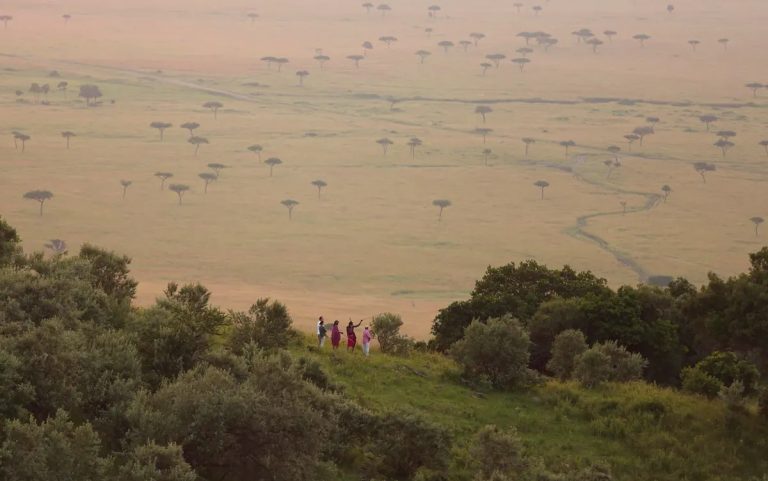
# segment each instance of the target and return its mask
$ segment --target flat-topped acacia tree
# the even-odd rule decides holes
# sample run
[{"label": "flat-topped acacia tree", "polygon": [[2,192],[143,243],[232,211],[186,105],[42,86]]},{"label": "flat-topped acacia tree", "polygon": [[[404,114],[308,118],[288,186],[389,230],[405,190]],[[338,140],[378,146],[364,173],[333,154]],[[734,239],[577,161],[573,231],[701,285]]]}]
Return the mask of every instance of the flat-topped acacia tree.
[{"label": "flat-topped acacia tree", "polygon": [[0,21],[2,21],[4,25],[4,28],[7,29],[9,20],[10,21],[13,20],[13,16],[7,15],[0,15]]},{"label": "flat-topped acacia tree", "polygon": [[282,201],[281,200],[281,204],[285,206],[288,210],[289,218],[289,220],[292,220],[292,213],[294,209],[299,203],[298,201],[291,199],[287,199]]},{"label": "flat-topped acacia tree", "polygon": [[487,136],[494,131],[492,130],[494,129],[486,128],[475,128],[474,132],[481,135],[483,140],[483,144],[487,144]]},{"label": "flat-topped acacia tree", "polygon": [[203,180],[204,184],[204,194],[207,194],[208,186],[217,179],[217,178],[216,174],[209,172],[205,172],[198,174],[198,177]]},{"label": "flat-topped acacia tree", "polygon": [[398,38],[393,36],[383,36],[379,38],[379,42],[380,41],[386,44],[388,48],[392,45],[391,44],[398,41]]},{"label": "flat-topped acacia tree", "polygon": [[412,159],[415,159],[415,153],[417,148],[423,144],[423,142],[418,138],[414,137],[409,140],[407,144],[409,148],[411,155]]},{"label": "flat-topped acacia tree", "polygon": [[210,101],[206,102],[202,105],[203,107],[212,111],[215,119],[217,118],[217,114],[219,109],[223,108],[223,103],[216,101]]},{"label": "flat-topped acacia tree", "polygon": [[251,12],[252,13],[248,13],[247,16],[251,21],[252,24],[255,23],[256,19],[260,18],[259,17],[259,14]]},{"label": "flat-topped acacia tree", "polygon": [[366,2],[362,4],[362,6],[366,11],[367,14],[370,14],[372,9],[374,8],[374,4],[373,4],[369,2]]},{"label": "flat-topped acacia tree", "polygon": [[646,122],[648,122],[655,133],[655,129],[656,125],[662,120],[658,117],[654,116],[650,116],[646,117]]},{"label": "flat-topped acacia tree", "polygon": [[53,193],[49,191],[45,190],[34,190],[28,192],[23,195],[23,198],[26,199],[35,201],[39,203],[39,215],[42,216],[43,214],[43,209],[45,202],[53,198]]},{"label": "flat-topped acacia tree", "polygon": [[387,16],[385,15],[393,9],[387,4],[381,3],[383,4],[379,4],[376,8],[381,12],[382,16]]},{"label": "flat-topped acacia tree", "polygon": [[644,34],[638,34],[633,36],[633,39],[638,40],[642,48],[643,47],[644,47],[646,41],[651,39],[650,35]]},{"label": "flat-topped acacia tree", "polygon": [[271,56],[266,56],[259,59],[262,61],[266,63],[269,70],[270,69],[271,69],[272,64],[277,60],[277,57]]},{"label": "flat-topped acacia tree", "polygon": [[663,197],[665,203],[672,192],[672,188],[668,185],[663,185],[661,188],[662,193],[663,191]]},{"label": "flat-topped acacia tree", "polygon": [[445,53],[448,53],[449,49],[453,47],[454,47],[454,43],[451,41],[445,40],[438,42],[438,47],[439,45],[443,49]]},{"label": "flat-topped acacia tree", "polygon": [[722,131],[717,131],[716,136],[723,140],[729,140],[737,135],[736,131],[724,130]]},{"label": "flat-topped acacia tree", "polygon": [[158,130],[159,131],[160,139],[161,143],[164,139],[164,134],[165,130],[173,126],[172,125],[171,123],[159,121],[155,121],[150,124],[150,127]]},{"label": "flat-topped acacia tree", "polygon": [[492,150],[488,148],[484,148],[482,152],[484,159],[484,165],[488,167],[488,163],[489,159],[492,154]]},{"label": "flat-topped acacia tree", "polygon": [[525,146],[525,156],[526,160],[528,158],[529,150],[530,146],[536,143],[536,139],[529,137],[525,137],[521,139]]},{"label": "flat-topped acacia tree", "polygon": [[464,52],[467,52],[469,47],[472,45],[472,42],[467,40],[460,40],[458,43],[462,48]]},{"label": "flat-topped acacia tree", "polygon": [[326,55],[320,54],[321,55],[316,55],[314,58],[318,63],[321,71],[324,70],[324,66],[326,62],[330,61],[330,57]]},{"label": "flat-topped acacia tree", "polygon": [[751,90],[753,94],[753,98],[756,98],[759,90],[766,88],[766,85],[756,82],[752,82],[745,85],[745,86]]},{"label": "flat-topped acacia tree", "polygon": [[209,144],[209,142],[206,138],[197,136],[193,136],[188,139],[188,143],[189,143],[195,146],[195,149],[194,154],[197,156],[200,146],[205,144]]},{"label": "flat-topped acacia tree", "polygon": [[688,41],[688,44],[692,47],[692,51],[695,52],[697,51],[697,46],[700,45],[701,42],[699,40],[693,39]]},{"label": "flat-topped acacia tree", "polygon": [[614,160],[618,162],[619,155],[617,155],[621,152],[621,148],[617,146],[611,145],[606,150],[614,155]]},{"label": "flat-topped acacia tree", "polygon": [[168,189],[173,192],[177,194],[178,198],[178,205],[182,205],[184,196],[190,189],[189,185],[181,184],[174,184],[169,185]]},{"label": "flat-topped acacia tree", "polygon": [[480,66],[482,70],[482,76],[485,76],[486,74],[488,69],[489,69],[494,66],[492,64],[487,62],[484,62],[480,64]]},{"label": "flat-topped acacia tree", "polygon": [[228,167],[227,166],[223,164],[219,163],[209,163],[208,162],[207,167],[213,170],[215,176],[217,180],[220,178],[222,170],[223,170]]},{"label": "flat-topped acacia tree", "polygon": [[475,108],[475,113],[481,116],[483,123],[486,123],[486,117],[488,114],[493,112],[493,110],[490,106],[484,105],[480,105]]},{"label": "flat-topped acacia tree", "polygon": [[609,43],[612,43],[613,39],[613,37],[617,35],[618,34],[616,31],[612,30],[605,30],[603,33],[603,35],[607,38],[608,38]]},{"label": "flat-topped acacia tree", "polygon": [[566,140],[568,141],[563,141],[559,142],[560,146],[564,147],[565,151],[565,156],[567,160],[568,157],[570,148],[576,146],[576,145],[575,141],[571,140]]},{"label": "flat-topped acacia tree", "polygon": [[355,65],[356,66],[354,67],[359,69],[359,64],[361,60],[365,59],[365,56],[357,54],[355,55],[350,55],[346,57],[348,59],[353,61]]},{"label": "flat-topped acacia tree", "polygon": [[707,132],[708,131],[710,131],[711,124],[718,121],[719,119],[717,116],[709,114],[705,115],[703,115],[699,117],[700,121],[705,124]]},{"label": "flat-topped acacia tree", "polygon": [[376,141],[376,143],[380,145],[382,148],[385,156],[388,152],[389,147],[394,144],[394,142],[387,138],[382,138]]},{"label": "flat-topped acacia tree", "polygon": [[622,207],[622,215],[625,215],[627,211],[627,207],[628,205],[627,201],[622,200],[621,202],[620,200],[620,204]]},{"label": "flat-topped acacia tree", "polygon": [[527,58],[523,57],[519,58],[515,58],[511,60],[511,62],[517,64],[520,70],[520,72],[523,72],[526,65],[532,62],[531,61],[531,60]]},{"label": "flat-topped acacia tree", "polygon": [[18,132],[14,132],[14,141],[17,142],[17,141],[21,143],[21,152],[24,153],[25,151],[26,142],[30,140],[32,136]]},{"label": "flat-topped acacia tree", "polygon": [[428,16],[428,17],[432,18],[437,17],[440,11],[441,11],[441,7],[438,5],[431,5],[427,8]]},{"label": "flat-topped acacia tree", "polygon": [[309,71],[303,70],[299,70],[295,74],[299,80],[299,86],[303,86],[304,84],[304,79],[310,75]]},{"label": "flat-topped acacia tree", "polygon": [[516,49],[516,53],[520,54],[520,56],[525,57],[526,57],[534,52],[534,49],[529,47],[523,47]]},{"label": "flat-topped acacia tree", "polygon": [[521,13],[521,10],[524,5],[524,4],[520,2],[517,2],[513,3],[514,8],[515,7],[518,14]]},{"label": "flat-topped acacia tree", "polygon": [[57,85],[57,90],[64,94],[64,95],[66,99],[67,90],[69,85],[67,81],[60,81]]},{"label": "flat-topped acacia tree", "polygon": [[431,36],[433,32],[433,28],[429,27],[428,27],[424,29],[424,31],[427,35],[427,38],[431,38]]},{"label": "flat-topped acacia tree", "polygon": [[153,175],[161,179],[160,189],[162,192],[163,188],[164,190],[165,184],[168,179],[173,177],[173,173],[167,172],[157,172]]},{"label": "flat-topped acacia tree", "polygon": [[636,134],[633,133],[631,134],[624,135],[624,138],[627,140],[628,144],[628,151],[632,153],[632,146],[634,142],[640,139],[640,136]]},{"label": "flat-topped acacia tree", "polygon": [[550,186],[550,185],[547,181],[543,180],[538,181],[533,184],[541,190],[541,200],[544,200],[544,192],[546,188]]},{"label": "flat-topped acacia tree", "polygon": [[649,126],[642,126],[634,128],[633,133],[639,137],[639,143],[642,147],[645,136],[652,135],[655,133],[653,128]]},{"label": "flat-topped acacia tree", "polygon": [[452,204],[453,203],[449,200],[445,199],[437,199],[432,202],[433,205],[439,208],[439,212],[438,221],[441,221],[444,209],[451,206]]},{"label": "flat-topped acacia tree", "polygon": [[283,163],[281,159],[274,157],[272,157],[265,160],[264,163],[269,166],[270,170],[270,177],[274,176],[273,175],[273,170],[275,166],[280,165]]},{"label": "flat-topped acacia tree", "polygon": [[327,187],[327,183],[322,180],[318,179],[311,182],[312,185],[317,188],[318,192],[318,199],[322,198],[321,197],[322,191],[323,188]]},{"label": "flat-topped acacia tree", "polygon": [[532,7],[532,9],[537,16],[543,11],[543,7],[539,5],[536,5]]},{"label": "flat-topped acacia tree", "polygon": [[479,32],[473,32],[469,34],[469,37],[473,39],[474,45],[477,46],[480,40],[486,38],[486,34]]},{"label": "flat-topped acacia tree", "polygon": [[90,106],[92,101],[94,101],[102,97],[103,95],[98,86],[90,84],[86,84],[81,86],[80,87],[78,96],[86,100],[86,106]]},{"label": "flat-topped acacia tree", "polygon": [[720,43],[723,47],[725,51],[727,51],[730,40],[727,38],[720,38],[719,40],[718,38],[718,43]]},{"label": "flat-topped acacia tree", "polygon": [[194,136],[194,131],[200,127],[200,124],[196,122],[187,122],[180,125],[180,128],[188,130],[190,135],[189,134],[190,138]]},{"label": "flat-topped acacia tree", "polygon": [[750,218],[750,220],[755,226],[755,236],[758,237],[759,235],[759,227],[763,222],[764,224],[764,218],[757,216]]},{"label": "flat-topped acacia tree", "polygon": [[708,182],[706,181],[706,173],[716,171],[716,166],[713,164],[705,162],[694,162],[693,166],[697,173],[701,176],[704,183]]},{"label": "flat-topped acacia tree", "polygon": [[288,59],[284,57],[279,57],[274,59],[274,63],[277,64],[278,68],[278,72],[281,72],[283,66],[291,62]]},{"label": "flat-topped acacia tree", "polygon": [[127,193],[127,189],[131,186],[133,182],[130,180],[120,180],[120,184],[122,188],[122,199],[125,199]]},{"label": "flat-topped acacia tree", "polygon": [[361,45],[361,46],[363,50],[363,56],[367,56],[368,51],[373,50],[374,46],[372,42],[368,41],[364,41]]},{"label": "flat-topped acacia tree", "polygon": [[604,43],[603,41],[597,38],[590,38],[586,43],[592,47],[594,53],[596,54],[599,46],[603,45]]},{"label": "flat-topped acacia tree", "polygon": [[424,50],[419,50],[415,52],[415,55],[419,57],[420,59],[420,64],[424,64],[427,57],[431,56],[431,52]]},{"label": "flat-topped acacia tree", "polygon": [[258,160],[261,161],[261,153],[263,152],[263,148],[261,145],[255,144],[248,147],[247,150],[253,153],[257,156]]},{"label": "flat-topped acacia tree", "polygon": [[716,141],[713,145],[721,150],[722,154],[722,157],[725,158],[727,154],[728,150],[729,150],[736,145],[732,142],[728,140],[720,138],[717,142]]},{"label": "flat-topped acacia tree", "polygon": [[559,43],[559,40],[555,38],[542,38],[540,41],[541,45],[543,45],[545,53],[546,52],[548,52],[550,47],[551,47]]},{"label": "flat-topped acacia tree", "polygon": [[759,142],[758,145],[762,146],[764,149],[766,153],[767,156],[768,154],[768,139],[767,139]]},{"label": "flat-topped acacia tree", "polygon": [[61,131],[61,135],[66,141],[66,150],[70,149],[70,142],[71,138],[76,137],[76,133],[69,131],[63,131],[62,133]]}]

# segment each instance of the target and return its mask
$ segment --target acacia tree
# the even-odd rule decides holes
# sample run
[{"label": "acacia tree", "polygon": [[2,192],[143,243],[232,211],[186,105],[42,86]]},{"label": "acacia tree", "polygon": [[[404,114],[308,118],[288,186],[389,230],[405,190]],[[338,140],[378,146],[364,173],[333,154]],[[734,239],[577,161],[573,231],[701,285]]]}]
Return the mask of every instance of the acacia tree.
[{"label": "acacia tree", "polygon": [[30,140],[31,138],[29,135],[18,132],[14,132],[14,140],[20,142],[22,147],[21,150],[22,153],[25,152],[25,148],[26,142]]},{"label": "acacia tree", "polygon": [[448,53],[449,49],[453,47],[454,47],[454,43],[452,41],[444,40],[445,41],[441,41],[437,44],[442,48],[443,48],[445,53]]},{"label": "acacia tree", "polygon": [[543,7],[539,5],[536,5],[532,7],[532,10],[536,13],[534,14],[538,16],[539,14],[543,9]]},{"label": "acacia tree", "polygon": [[417,148],[417,147],[421,146],[423,142],[418,138],[414,137],[412,138],[411,138],[407,144],[409,147],[412,158],[413,159],[415,159],[415,152]]},{"label": "acacia tree", "polygon": [[664,197],[663,196],[665,203],[667,199],[668,198],[672,191],[672,188],[668,185],[663,185],[661,188],[662,193],[663,191]]},{"label": "acacia tree", "polygon": [[759,227],[763,222],[764,224],[764,220],[762,217],[756,216],[757,217],[753,217],[749,220],[755,225],[755,236],[758,237],[759,235]]},{"label": "acacia tree", "polygon": [[565,151],[565,156],[567,160],[568,157],[570,148],[576,146],[575,142],[571,140],[566,140],[568,141],[563,141],[559,142],[560,146],[564,147]]},{"label": "acacia tree", "polygon": [[525,146],[525,156],[526,160],[528,158],[529,150],[530,146],[534,144],[536,142],[534,138],[526,137],[522,139],[522,141]]},{"label": "acacia tree", "polygon": [[382,147],[384,155],[386,155],[390,146],[393,145],[394,142],[387,138],[383,138],[376,141],[376,143],[380,145]]},{"label": "acacia tree", "polygon": [[65,24],[69,24],[68,23],[71,18],[71,15],[69,14],[63,14],[62,16],[63,20],[64,18]]},{"label": "acacia tree", "polygon": [[277,58],[273,56],[264,56],[266,57],[262,57],[260,60],[266,63],[268,67],[268,69],[271,69],[272,64],[276,62]]},{"label": "acacia tree", "polygon": [[605,30],[603,33],[609,41],[609,43],[613,43],[612,42],[613,37],[617,35],[617,32],[612,30]]},{"label": "acacia tree", "polygon": [[482,152],[484,158],[484,162],[485,166],[488,166],[488,162],[490,157],[492,153],[492,150],[488,148],[484,148]]},{"label": "acacia tree", "polygon": [[195,150],[194,152],[197,156],[200,146],[204,144],[209,144],[209,142],[206,138],[197,136],[193,136],[188,139],[188,143],[195,145]]},{"label": "acacia tree", "polygon": [[732,131],[719,131],[715,134],[721,139],[724,140],[728,140],[736,136],[736,132]]},{"label": "acacia tree", "polygon": [[189,185],[181,184],[170,184],[168,188],[171,191],[177,194],[178,198],[178,205],[182,205],[184,196],[190,189]]},{"label": "acacia tree", "polygon": [[390,47],[392,43],[398,41],[397,37],[391,36],[383,36],[379,38],[379,42],[380,41],[386,44],[388,48]]},{"label": "acacia tree", "polygon": [[763,83],[752,82],[745,85],[745,86],[751,90],[752,90],[753,96],[755,99],[757,96],[758,90],[759,90],[766,87]]},{"label": "acacia tree", "polygon": [[722,38],[718,39],[718,43],[722,44],[724,49],[726,52],[728,49],[729,39],[727,38]]},{"label": "acacia tree", "polygon": [[216,180],[217,178],[216,174],[209,172],[204,172],[199,174],[198,173],[198,177],[202,179],[204,183],[204,194],[207,194],[207,191],[209,184]]},{"label": "acacia tree", "polygon": [[194,131],[201,126],[199,125],[201,124],[194,122],[187,122],[185,123],[180,125],[180,128],[188,130],[190,135],[190,138],[194,136]]},{"label": "acacia tree", "polygon": [[419,50],[414,54],[417,55],[420,59],[420,64],[424,64],[427,57],[431,55],[432,54],[428,51],[424,50]]},{"label": "acacia tree", "polygon": [[440,11],[441,11],[441,7],[437,5],[432,5],[428,7],[428,15],[430,18],[437,17]]},{"label": "acacia tree", "polygon": [[614,155],[614,160],[618,162],[619,156],[617,155],[621,152],[621,148],[617,146],[611,145],[606,150]]},{"label": "acacia tree", "polygon": [[160,135],[160,141],[162,142],[164,139],[164,131],[168,128],[172,127],[171,123],[159,121],[155,121],[150,124],[150,127],[158,130]]},{"label": "acacia tree", "polygon": [[721,149],[722,154],[723,158],[725,158],[728,150],[735,146],[736,145],[732,142],[728,140],[720,138],[717,142],[716,141],[713,145]]},{"label": "acacia tree", "polygon": [[7,15],[0,15],[0,21],[2,21],[4,25],[4,28],[7,29],[8,23],[9,21],[13,20],[13,16]]},{"label": "acacia tree", "polygon": [[628,151],[631,152],[632,150],[632,144],[636,141],[640,139],[639,135],[633,134],[628,134],[623,137],[627,140],[628,144]]},{"label": "acacia tree", "polygon": [[544,200],[544,192],[546,188],[550,185],[548,182],[543,180],[538,181],[533,184],[541,189],[541,200]]},{"label": "acacia tree", "polygon": [[86,100],[86,106],[90,106],[92,100],[94,101],[97,99],[102,97],[103,95],[98,86],[88,84],[80,86],[79,92],[78,96]]},{"label": "acacia tree", "polygon": [[762,146],[765,150],[767,156],[768,154],[768,138],[767,140],[763,140],[758,143],[758,145]]},{"label": "acacia tree", "polygon": [[274,157],[272,157],[265,160],[264,163],[270,167],[270,177],[274,176],[273,175],[273,170],[275,166],[280,165],[283,163],[281,159]]},{"label": "acacia tree", "polygon": [[476,128],[474,133],[477,133],[481,135],[483,139],[483,144],[486,144],[488,135],[493,132],[493,129],[487,128]]},{"label": "acacia tree", "polygon": [[645,46],[645,42],[651,38],[649,35],[645,34],[638,34],[633,36],[633,39],[638,40],[642,48]]},{"label": "acacia tree", "polygon": [[655,134],[655,126],[659,123],[661,119],[658,117],[652,116],[648,116],[650,117],[646,117],[646,122],[648,122]]},{"label": "acacia tree", "polygon": [[281,72],[283,65],[285,65],[289,63],[288,59],[284,57],[274,58],[274,63],[276,63],[278,67],[278,72]]},{"label": "acacia tree", "polygon": [[219,109],[223,107],[223,104],[217,101],[210,101],[203,104],[203,107],[208,109],[212,111],[215,119],[217,118],[217,114]]},{"label": "acacia tree", "polygon": [[319,179],[311,182],[311,184],[317,188],[318,190],[318,199],[320,199],[322,190],[324,188],[328,185],[325,181]]},{"label": "acacia tree", "polygon": [[67,81],[60,81],[57,85],[57,90],[58,90],[64,94],[65,98],[66,98],[67,91],[68,85],[69,85]]},{"label": "acacia tree", "polygon": [[714,164],[703,162],[695,162],[693,165],[694,169],[699,173],[702,178],[703,182],[706,183],[706,172],[712,172],[716,170],[716,166]]},{"label": "acacia tree", "polygon": [[61,131],[61,135],[66,141],[66,149],[68,150],[70,147],[70,139],[76,136],[76,134],[70,131],[63,131],[62,133]]},{"label": "acacia tree", "polygon": [[441,221],[442,219],[443,210],[448,207],[452,205],[452,201],[445,199],[437,199],[439,200],[434,200],[432,203],[433,205],[439,208],[439,214],[438,221]]},{"label": "acacia tree", "polygon": [[321,54],[315,56],[314,58],[319,64],[321,72],[324,68],[324,64],[330,60],[330,57],[326,55]]},{"label": "acacia tree", "polygon": [[527,47],[521,47],[516,50],[516,53],[520,54],[522,57],[526,57],[534,52],[533,48]]},{"label": "acacia tree", "polygon": [[560,42],[559,41],[558,39],[554,38],[541,38],[540,42],[544,47],[544,52],[548,52],[550,47],[555,45]]},{"label": "acacia tree", "polygon": [[161,179],[161,183],[160,188],[161,192],[163,190],[166,182],[169,178],[173,177],[173,174],[169,172],[157,172],[153,175]]},{"label": "acacia tree", "polygon": [[607,172],[606,179],[610,179],[614,166],[614,160],[612,159],[608,159],[603,162],[606,167],[608,168]]},{"label": "acacia tree", "polygon": [[43,214],[43,207],[45,202],[53,198],[53,194],[49,191],[45,190],[34,190],[28,192],[23,195],[23,198],[30,200],[33,200],[39,203],[39,215],[42,216]]},{"label": "acacia tree", "polygon": [[120,184],[122,187],[122,199],[125,199],[128,187],[132,186],[132,181],[128,180],[120,180]]},{"label": "acacia tree", "polygon": [[654,128],[647,126],[642,126],[634,129],[633,134],[637,135],[639,138],[640,147],[641,145],[642,147],[644,139],[646,136],[654,134]]},{"label": "acacia tree", "polygon": [[693,39],[688,41],[688,44],[691,45],[693,52],[696,52],[697,50],[697,46],[700,45],[701,42],[698,40]]},{"label": "acacia tree", "polygon": [[346,57],[346,58],[353,61],[354,63],[356,68],[359,68],[359,62],[365,58],[363,55],[350,55]]},{"label": "acacia tree", "polygon": [[367,56],[368,51],[373,50],[374,46],[372,42],[368,41],[364,41],[361,46],[362,46],[364,56]]},{"label": "acacia tree", "polygon": [[501,63],[505,58],[506,60],[506,55],[501,53],[492,53],[494,54],[489,54],[484,57],[489,60],[490,60],[497,69],[500,68]]},{"label": "acacia tree", "polygon": [[516,64],[518,65],[521,72],[523,72],[526,65],[530,63],[532,61],[531,60],[527,58],[522,57],[520,58],[516,58],[511,60],[511,62]]},{"label": "acacia tree", "polygon": [[367,15],[371,13],[371,9],[375,6],[373,4],[369,2],[366,2],[362,4],[362,6],[366,11]]},{"label": "acacia tree", "polygon": [[586,43],[591,46],[592,46],[593,51],[596,55],[598,47],[604,44],[604,42],[597,38],[590,38]]},{"label": "acacia tree", "polygon": [[390,6],[387,4],[380,4],[375,8],[381,12],[382,16],[386,16],[386,14],[392,10]]},{"label": "acacia tree", "polygon": [[480,65],[482,69],[482,76],[485,76],[487,72],[487,70],[491,68],[493,65],[489,63],[485,62],[484,62],[480,64]]},{"label": "acacia tree", "polygon": [[524,4],[520,2],[517,2],[513,3],[514,8],[515,7],[518,14],[521,13],[521,10],[524,5]]},{"label": "acacia tree", "polygon": [[622,215],[625,215],[627,211],[627,201],[622,200],[621,202],[620,200],[620,204],[622,207]]},{"label": "acacia tree", "polygon": [[473,42],[466,40],[461,40],[460,39],[459,44],[465,52],[467,52],[470,45],[471,47],[472,43]]},{"label": "acacia tree", "polygon": [[289,216],[289,220],[292,220],[292,213],[294,208],[298,205],[299,205],[299,202],[291,199],[288,199],[281,201],[281,204],[285,206],[288,210]]},{"label": "acacia tree", "polygon": [[221,171],[227,167],[226,165],[219,163],[210,163],[206,165],[212,170],[213,170],[216,178],[217,181],[221,175]]},{"label": "acacia tree", "polygon": [[710,129],[711,124],[719,120],[718,116],[713,115],[709,114],[707,115],[703,115],[699,117],[699,120],[704,123],[705,123],[707,132],[711,130]]},{"label": "acacia tree", "polygon": [[305,77],[309,76],[310,75],[308,71],[304,70],[300,70],[296,72],[296,76],[298,77],[299,81],[299,86],[303,86]]},{"label": "acacia tree", "polygon": [[263,146],[256,144],[255,144],[248,147],[247,150],[253,153],[257,156],[258,160],[261,161],[261,154],[263,150]]},{"label": "acacia tree", "polygon": [[483,123],[486,123],[486,115],[492,112],[493,112],[493,110],[490,106],[484,105],[480,105],[475,108],[475,113],[480,115],[483,121]]},{"label": "acacia tree", "polygon": [[258,19],[260,15],[252,12],[250,13],[248,13],[247,16],[251,21],[252,24],[255,23],[256,19]]}]

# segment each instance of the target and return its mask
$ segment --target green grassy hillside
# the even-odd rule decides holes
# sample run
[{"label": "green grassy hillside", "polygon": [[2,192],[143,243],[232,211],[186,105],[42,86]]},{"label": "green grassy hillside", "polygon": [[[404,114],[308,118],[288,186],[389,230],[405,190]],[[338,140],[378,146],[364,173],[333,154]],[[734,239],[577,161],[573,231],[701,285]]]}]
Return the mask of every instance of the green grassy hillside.
[{"label": "green grassy hillside", "polygon": [[321,353],[312,346],[312,341],[308,339],[294,350],[294,354],[318,361],[335,382],[362,405],[377,410],[404,410],[413,411],[450,430],[455,437],[454,458],[455,470],[462,471],[466,463],[465,445],[478,429],[489,424],[517,429],[530,455],[540,458],[549,469],[555,472],[592,464],[608,465],[616,480],[728,480],[760,478],[768,469],[768,425],[757,421],[753,412],[731,414],[720,400],[710,400],[643,383],[610,384],[596,390],[587,390],[574,383],[565,383],[549,380],[527,392],[505,393],[487,391],[462,384],[459,368],[449,359],[440,355],[417,353],[408,358],[391,357],[375,352],[366,360],[361,353],[333,352],[327,346]]}]

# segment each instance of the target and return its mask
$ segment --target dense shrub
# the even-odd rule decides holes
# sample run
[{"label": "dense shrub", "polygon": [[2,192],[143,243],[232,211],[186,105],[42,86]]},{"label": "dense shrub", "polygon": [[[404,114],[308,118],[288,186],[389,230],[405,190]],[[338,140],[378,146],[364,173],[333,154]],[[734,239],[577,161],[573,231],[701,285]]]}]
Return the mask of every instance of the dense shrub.
[{"label": "dense shrub", "polygon": [[180,446],[173,444],[162,446],[150,442],[144,445],[136,447],[131,453],[126,463],[120,468],[118,477],[119,481],[196,481],[198,477],[191,467],[184,459]]},{"label": "dense shrub", "polygon": [[475,479],[479,481],[491,480],[500,477],[506,477],[514,479],[525,471],[528,466],[521,440],[514,430],[504,431],[493,425],[483,427],[477,432],[469,449],[469,454],[477,474]]},{"label": "dense shrub", "polygon": [[589,348],[588,347],[585,336],[581,331],[569,329],[558,334],[553,343],[551,358],[547,364],[547,369],[559,378],[563,380],[571,378],[575,365],[575,359]]},{"label": "dense shrub", "polygon": [[611,360],[608,355],[599,350],[593,349],[589,349],[577,357],[574,372],[574,378],[586,387],[596,387],[610,379],[611,367]]},{"label": "dense shrub", "polygon": [[399,332],[403,324],[403,320],[397,314],[385,313],[376,316],[373,320],[371,328],[380,346],[382,352],[388,354],[404,356],[408,355],[413,347],[413,341]]},{"label": "dense shrub", "polygon": [[258,300],[247,313],[231,313],[232,329],[228,341],[228,348],[240,355],[247,344],[252,343],[263,349],[272,350],[286,347],[295,336],[292,327],[292,320],[285,305],[276,301],[271,302],[267,298]]},{"label": "dense shrub", "polygon": [[722,382],[718,379],[705,372],[701,369],[697,367],[689,367],[683,369],[681,376],[682,384],[682,389],[688,392],[701,395],[712,398],[717,396],[723,386]]},{"label": "dense shrub", "polygon": [[627,382],[640,379],[646,362],[639,354],[629,352],[628,350],[614,341],[608,341],[604,343],[597,343],[575,359],[574,377],[587,387],[595,387],[605,381],[618,382]]},{"label": "dense shrub", "polygon": [[768,420],[768,387],[764,387],[764,388],[760,390],[758,397],[758,411],[761,416],[766,420]]},{"label": "dense shrub", "polygon": [[502,318],[490,319],[486,322],[475,321],[467,328],[463,339],[455,343],[450,352],[451,356],[461,365],[467,378],[474,381],[488,380],[495,388],[507,389],[525,386],[531,378],[528,368],[528,364],[530,356],[530,341],[527,333],[516,319],[507,316]]},{"label": "dense shrub", "polygon": [[741,382],[747,395],[754,394],[756,390],[756,385],[760,378],[760,374],[756,366],[748,361],[739,358],[737,354],[732,352],[722,352],[716,351],[700,361],[696,366],[704,372],[718,379],[723,385],[730,386],[733,382],[737,381]]}]

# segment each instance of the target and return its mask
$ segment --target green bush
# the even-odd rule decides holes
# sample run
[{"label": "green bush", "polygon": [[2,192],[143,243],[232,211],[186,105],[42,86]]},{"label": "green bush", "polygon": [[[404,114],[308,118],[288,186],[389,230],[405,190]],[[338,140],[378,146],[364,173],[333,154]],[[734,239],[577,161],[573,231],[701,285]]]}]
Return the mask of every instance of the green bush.
[{"label": "green bush", "polygon": [[617,382],[627,382],[640,379],[644,368],[647,364],[644,358],[638,354],[630,352],[625,348],[614,341],[609,341],[602,343],[597,343],[576,358],[574,373],[574,377],[587,387],[595,387],[606,381]]},{"label": "green bush", "polygon": [[720,391],[719,395],[728,410],[732,412],[743,412],[745,409],[745,399],[744,395],[745,391],[744,386],[740,381],[735,381],[729,386],[723,386]]},{"label": "green bush", "polygon": [[722,382],[718,379],[705,372],[698,367],[689,367],[683,369],[681,377],[683,390],[693,393],[705,396],[709,398],[713,398],[717,396],[723,386]]},{"label": "green bush", "polygon": [[239,312],[230,314],[232,329],[227,344],[234,353],[241,354],[247,344],[252,343],[263,349],[270,350],[285,348],[295,336],[292,327],[292,320],[285,305],[276,301],[272,302],[267,298],[262,298],[252,305],[248,313]]},{"label": "green bush", "polygon": [[760,374],[757,368],[753,363],[739,358],[736,353],[716,351],[700,361],[697,366],[702,371],[720,380],[723,385],[729,386],[736,381],[741,382],[747,395],[756,393],[756,385],[760,378]]},{"label": "green bush", "polygon": [[475,435],[469,453],[476,472],[476,480],[481,481],[495,479],[493,475],[507,477],[513,479],[527,469],[528,465],[521,440],[514,430],[504,431],[493,425],[489,425],[480,429]]},{"label": "green bush", "polygon": [[547,364],[547,369],[558,377],[559,379],[564,380],[571,378],[575,365],[575,359],[589,348],[588,347],[585,336],[581,331],[569,329],[558,334],[554,341],[550,360]]},{"label": "green bush", "polygon": [[389,313],[384,313],[376,316],[373,320],[371,329],[377,340],[383,353],[402,356],[407,356],[413,348],[413,340],[401,334],[400,329],[403,324],[401,317],[395,314]]},{"label": "green bush", "polygon": [[583,386],[590,388],[596,387],[610,379],[611,367],[611,360],[609,356],[598,350],[592,348],[579,355],[576,359],[574,371],[574,378],[578,380]]},{"label": "green bush", "polygon": [[450,354],[464,370],[464,375],[470,380],[478,382],[486,379],[497,389],[519,388],[529,384],[531,377],[528,367],[531,344],[527,333],[516,319],[506,316],[501,318],[491,319],[484,323],[476,320],[467,328],[463,338],[452,346]]},{"label": "green bush", "polygon": [[198,477],[189,464],[184,460],[182,451],[180,446],[173,444],[162,446],[150,442],[134,449],[126,462],[120,469],[119,481],[196,481]]},{"label": "green bush", "polygon": [[768,387],[764,387],[759,393],[758,400],[758,410],[760,415],[766,420],[768,420]]}]

